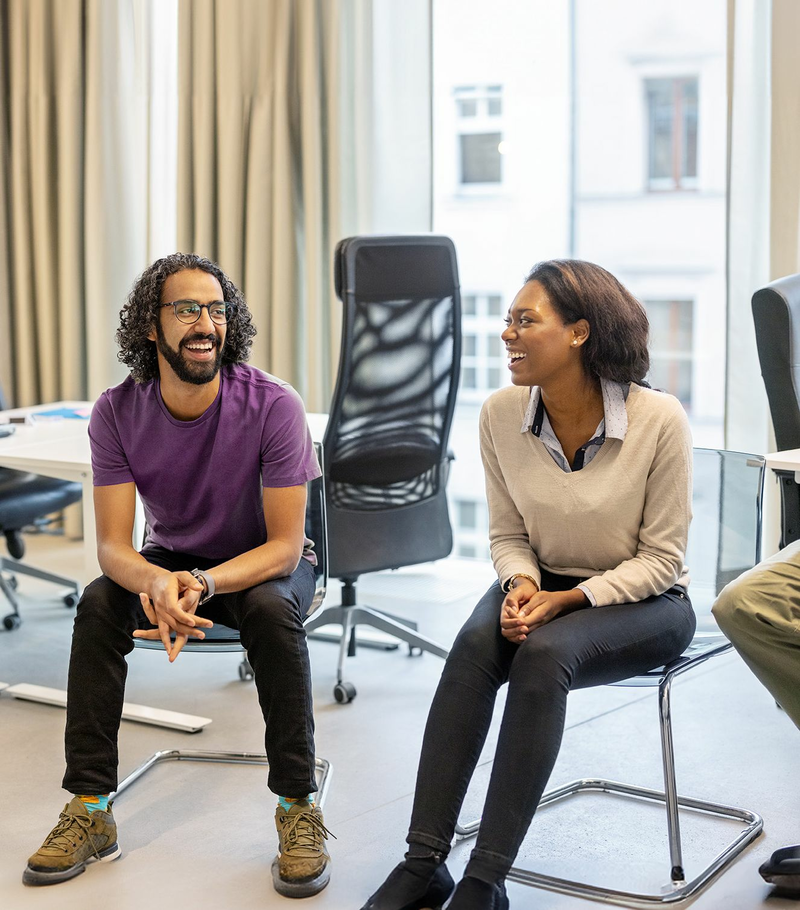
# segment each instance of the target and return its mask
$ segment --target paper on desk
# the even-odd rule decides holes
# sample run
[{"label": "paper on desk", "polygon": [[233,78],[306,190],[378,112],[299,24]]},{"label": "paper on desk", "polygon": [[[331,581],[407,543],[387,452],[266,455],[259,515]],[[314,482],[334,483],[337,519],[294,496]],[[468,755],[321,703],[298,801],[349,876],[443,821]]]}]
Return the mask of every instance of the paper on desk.
[{"label": "paper on desk", "polygon": [[51,421],[65,419],[88,419],[91,412],[91,407],[70,408],[64,407],[49,410],[32,412],[29,416],[34,422],[44,421]]}]

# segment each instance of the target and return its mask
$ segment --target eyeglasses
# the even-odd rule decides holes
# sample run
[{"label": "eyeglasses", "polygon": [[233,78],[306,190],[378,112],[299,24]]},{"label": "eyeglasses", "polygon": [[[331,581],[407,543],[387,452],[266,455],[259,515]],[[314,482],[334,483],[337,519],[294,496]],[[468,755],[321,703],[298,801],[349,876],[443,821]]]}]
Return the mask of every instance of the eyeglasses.
[{"label": "eyeglasses", "polygon": [[198,321],[204,308],[207,309],[210,318],[215,324],[224,325],[234,317],[236,310],[236,304],[225,301],[217,301],[207,304],[202,304],[192,300],[180,300],[172,302],[159,304],[159,308],[173,306],[175,316],[181,323],[192,324]]}]

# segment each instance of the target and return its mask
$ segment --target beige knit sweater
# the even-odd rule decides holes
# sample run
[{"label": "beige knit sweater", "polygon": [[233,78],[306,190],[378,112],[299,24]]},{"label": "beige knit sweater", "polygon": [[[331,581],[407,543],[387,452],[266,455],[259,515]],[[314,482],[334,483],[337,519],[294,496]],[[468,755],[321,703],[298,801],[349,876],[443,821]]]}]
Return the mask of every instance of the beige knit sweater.
[{"label": "beige knit sweater", "polygon": [[631,384],[627,400],[628,428],[624,441],[608,438],[592,461],[580,471],[565,474],[556,464],[541,441],[530,432],[520,432],[531,389],[514,386],[497,391],[484,403],[480,419],[480,436],[490,520],[490,545],[494,566],[502,584],[514,573],[526,573],[540,580],[540,567],[554,573],[584,578],[598,605],[639,601],[651,595],[662,593],[675,584],[689,585],[684,560],[691,509],[691,437],[686,414],[673,396]]}]

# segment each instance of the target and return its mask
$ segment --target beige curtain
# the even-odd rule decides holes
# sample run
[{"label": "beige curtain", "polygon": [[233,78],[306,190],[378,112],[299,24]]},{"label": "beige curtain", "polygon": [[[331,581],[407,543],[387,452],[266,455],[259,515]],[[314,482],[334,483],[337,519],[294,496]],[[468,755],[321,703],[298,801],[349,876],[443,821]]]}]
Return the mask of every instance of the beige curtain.
[{"label": "beige curtain", "polygon": [[180,0],[179,15],[178,247],[214,258],[244,291],[258,328],[251,362],[294,384],[311,410],[324,410],[329,403],[337,360],[340,310],[333,297],[331,264],[334,242],[355,230],[358,199],[341,189],[355,185],[353,158],[345,153],[340,124],[353,121],[345,114],[354,96],[349,82],[360,69],[349,59],[343,62],[342,42],[346,35],[356,45],[353,5],[345,0]]},{"label": "beige curtain", "polygon": [[[93,398],[124,377],[126,371],[116,360],[115,332],[120,308],[137,274],[148,264],[155,224],[174,223],[174,212],[164,213],[148,192],[155,169],[151,149],[153,93],[152,83],[154,34],[163,28],[169,0],[5,0],[0,6],[0,55],[7,62],[0,100],[0,142],[4,143],[0,186],[0,376],[17,405],[73,398]],[[171,146],[164,135],[152,148],[176,150],[176,127]]]},{"label": "beige curtain", "polygon": [[85,392],[84,282],[82,217],[84,136],[83,0],[8,0],[3,4],[0,54],[7,63],[7,81],[0,101],[5,147],[3,158],[3,239],[0,329],[7,340],[3,346],[3,377],[13,390],[13,402],[19,405],[68,397],[82,398]]},{"label": "beige curtain", "polygon": [[[751,307],[752,293],[770,281],[800,271],[800,81],[797,77],[797,39],[800,34],[800,5],[794,0],[729,0],[729,186],[726,441],[727,448],[759,452],[774,451],[775,443],[756,349]],[[776,484],[766,483],[762,547],[765,556],[775,552],[778,542],[780,508]]]},{"label": "beige curtain", "polygon": [[[8,166],[9,154],[7,139],[8,95],[5,66],[0,66],[0,388],[9,402],[14,398],[13,374],[11,358],[12,347],[11,330],[11,289],[9,265],[9,236],[10,214],[8,206],[10,170]],[[0,4],[0,60],[2,60],[8,40],[8,7]]]},{"label": "beige curtain", "polygon": [[800,5],[793,0],[729,0],[729,182],[728,271],[728,354],[726,412],[726,445],[732,449],[767,451],[773,446],[766,397],[760,374],[751,309],[751,294],[771,280],[799,271],[798,240],[800,233],[800,81],[797,77],[796,46],[800,28]]}]

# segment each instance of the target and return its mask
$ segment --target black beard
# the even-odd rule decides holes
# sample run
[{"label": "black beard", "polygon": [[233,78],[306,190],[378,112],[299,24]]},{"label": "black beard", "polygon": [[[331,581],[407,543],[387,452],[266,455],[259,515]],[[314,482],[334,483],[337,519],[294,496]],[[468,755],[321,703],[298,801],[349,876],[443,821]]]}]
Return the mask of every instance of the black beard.
[{"label": "black beard", "polygon": [[[216,335],[210,335],[196,334],[182,340],[178,350],[171,348],[165,338],[160,322],[156,320],[157,348],[175,374],[181,381],[197,385],[207,384],[215,378],[222,364],[222,348]],[[216,356],[213,361],[201,363],[184,359],[180,349],[188,344],[207,340],[211,340],[217,348]]]}]

